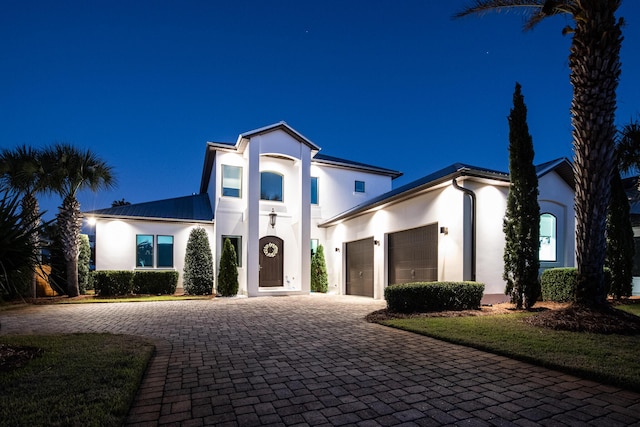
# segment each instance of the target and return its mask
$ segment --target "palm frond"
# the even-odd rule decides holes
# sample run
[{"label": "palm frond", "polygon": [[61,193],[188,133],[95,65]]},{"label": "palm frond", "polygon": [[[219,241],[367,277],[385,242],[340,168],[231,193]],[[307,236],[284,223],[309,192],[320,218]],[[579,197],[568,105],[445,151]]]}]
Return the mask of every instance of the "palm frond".
[{"label": "palm frond", "polygon": [[620,137],[618,142],[617,149],[618,165],[621,172],[626,173],[636,171],[640,171],[640,121],[636,120],[632,120],[622,128],[619,132]]}]

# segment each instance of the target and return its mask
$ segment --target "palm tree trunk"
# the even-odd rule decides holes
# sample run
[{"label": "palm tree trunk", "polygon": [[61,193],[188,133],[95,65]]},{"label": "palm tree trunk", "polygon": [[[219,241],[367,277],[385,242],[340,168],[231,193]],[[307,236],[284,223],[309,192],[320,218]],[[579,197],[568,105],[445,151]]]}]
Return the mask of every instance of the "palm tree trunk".
[{"label": "palm tree trunk", "polygon": [[79,295],[78,273],[77,268],[79,249],[79,238],[82,222],[79,202],[72,196],[68,196],[64,199],[58,215],[58,222],[63,252],[65,260],[67,280],[67,292],[70,297],[74,297]]},{"label": "palm tree trunk", "polygon": [[593,306],[606,303],[606,294],[603,271],[606,250],[605,229],[607,207],[610,196],[610,175],[615,163],[614,150],[616,130],[615,126],[616,94],[621,66],[619,56],[622,38],[621,31],[621,22],[617,22],[614,14],[619,6],[619,0],[592,0],[581,1],[580,14],[575,20],[576,26],[570,55],[571,81],[574,91],[571,110],[572,116],[576,190],[575,201],[578,281],[575,303]]}]

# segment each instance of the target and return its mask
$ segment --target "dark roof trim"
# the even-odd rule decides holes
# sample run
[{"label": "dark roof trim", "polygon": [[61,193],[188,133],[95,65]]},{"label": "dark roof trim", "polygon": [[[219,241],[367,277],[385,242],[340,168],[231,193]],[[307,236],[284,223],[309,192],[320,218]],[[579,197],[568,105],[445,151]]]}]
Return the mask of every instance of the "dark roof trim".
[{"label": "dark roof trim", "polygon": [[390,176],[393,180],[403,175],[403,173],[398,171],[357,162],[317,153],[312,159],[312,163],[326,164],[327,165],[352,169],[357,169],[363,171]]}]

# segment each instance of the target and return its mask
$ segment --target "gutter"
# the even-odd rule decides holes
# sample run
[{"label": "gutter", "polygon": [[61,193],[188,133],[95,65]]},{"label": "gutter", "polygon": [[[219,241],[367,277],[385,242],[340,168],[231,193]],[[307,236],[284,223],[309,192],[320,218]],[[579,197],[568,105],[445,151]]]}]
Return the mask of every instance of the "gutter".
[{"label": "gutter", "polygon": [[461,191],[470,197],[472,206],[471,217],[471,231],[472,235],[471,248],[471,281],[476,281],[476,214],[476,194],[472,190],[459,186],[455,177],[452,181],[453,187],[458,190]]}]

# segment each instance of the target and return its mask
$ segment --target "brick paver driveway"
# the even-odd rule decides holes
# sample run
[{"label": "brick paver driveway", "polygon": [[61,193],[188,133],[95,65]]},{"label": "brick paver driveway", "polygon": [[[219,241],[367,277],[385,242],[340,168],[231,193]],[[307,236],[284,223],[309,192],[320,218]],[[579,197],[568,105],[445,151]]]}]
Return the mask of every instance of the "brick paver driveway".
[{"label": "brick paver driveway", "polygon": [[640,424],[640,395],[501,357],[365,322],[362,316],[384,306],[382,302],[363,297],[312,296],[145,303],[37,306],[20,311],[0,313],[1,333],[91,331],[139,335],[155,338],[158,348],[128,419],[130,425],[350,425],[478,425],[597,425],[608,426]]}]

